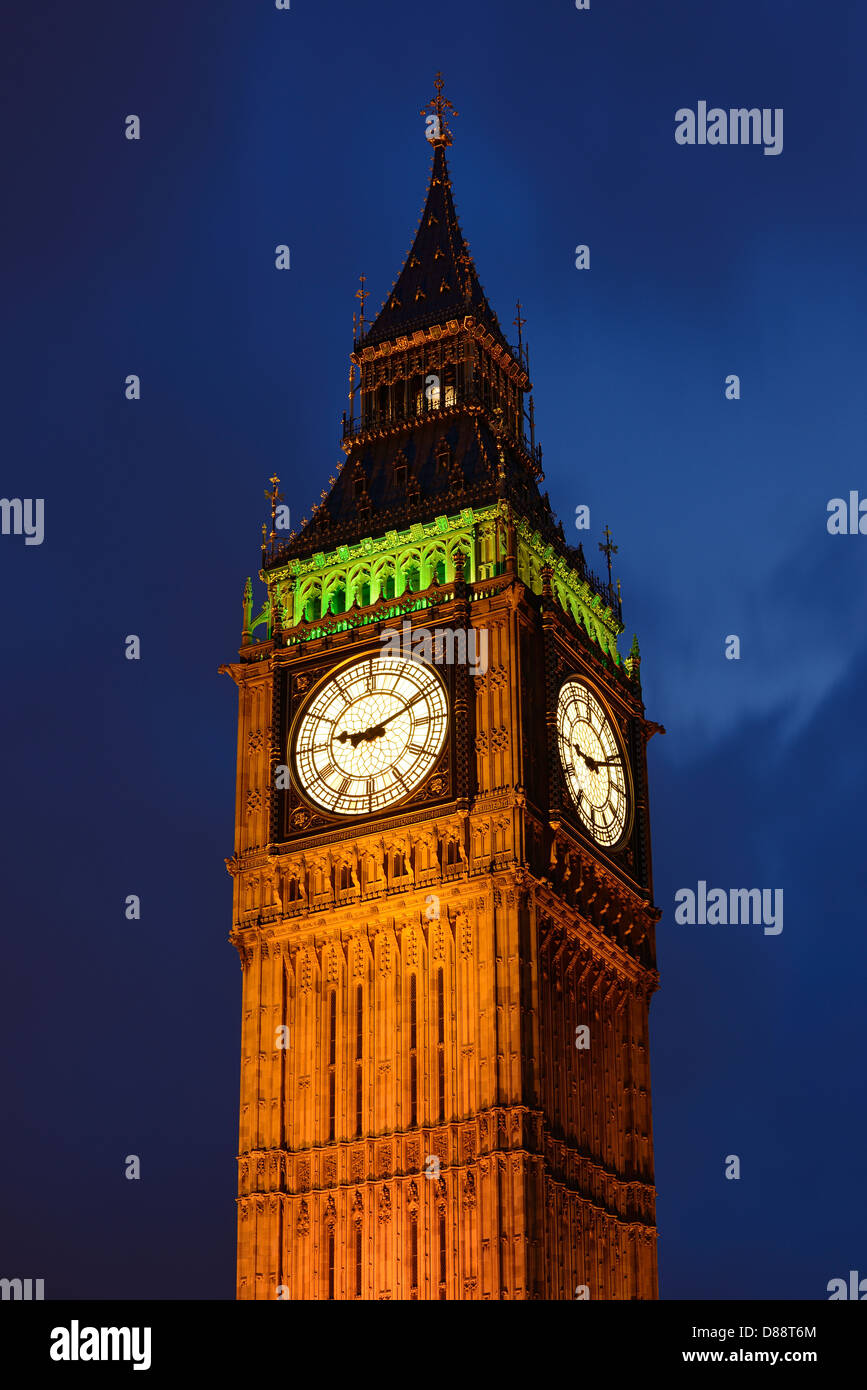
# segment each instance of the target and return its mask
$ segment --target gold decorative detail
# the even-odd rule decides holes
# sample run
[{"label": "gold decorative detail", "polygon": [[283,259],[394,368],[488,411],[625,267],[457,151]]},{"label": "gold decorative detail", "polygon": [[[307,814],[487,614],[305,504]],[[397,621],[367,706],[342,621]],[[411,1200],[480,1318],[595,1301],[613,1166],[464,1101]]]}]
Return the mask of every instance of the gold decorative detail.
[{"label": "gold decorative detail", "polygon": [[449,100],[443,97],[444,82],[441,73],[437,72],[434,83],[435,95],[426,107],[420,113],[423,117],[432,114],[436,117],[435,134],[429,137],[431,145],[441,145],[446,146],[452,144],[452,137],[447,122],[446,111],[448,110],[454,118],[459,115]]},{"label": "gold decorative detail", "polygon": [[391,1198],[391,1194],[387,1186],[383,1185],[380,1194],[378,1208],[378,1219],[381,1224],[386,1224],[390,1222],[392,1205]]}]

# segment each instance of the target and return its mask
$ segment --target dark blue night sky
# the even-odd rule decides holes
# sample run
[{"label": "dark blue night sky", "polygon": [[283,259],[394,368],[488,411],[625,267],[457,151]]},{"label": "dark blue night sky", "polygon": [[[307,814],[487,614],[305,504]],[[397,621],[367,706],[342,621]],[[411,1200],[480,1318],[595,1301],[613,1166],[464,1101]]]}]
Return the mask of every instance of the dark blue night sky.
[{"label": "dark blue night sky", "polygon": [[[449,159],[458,213],[487,294],[509,337],[518,296],[528,320],[537,427],[552,504],[575,542],[575,507],[591,506],[590,562],[605,523],[614,531],[628,642],[639,633],[647,714],[668,729],[649,746],[661,988],[652,1005],[652,1064],[662,1298],[825,1298],[828,1280],[867,1267],[864,1062],[867,536],[829,536],[827,502],[858,488],[865,497],[865,7],[854,2],[735,0],[725,5],[556,0],[294,1],[286,13],[264,0],[30,3],[7,13],[3,45],[5,352],[2,495],[45,498],[45,543],[0,535],[5,703],[2,814],[4,1128],[0,1276],[44,1277],[47,1297],[232,1298],[241,968],[230,945],[236,689],[216,668],[238,650],[243,580],[258,573],[264,486],[275,469],[295,516],[307,515],[338,460],[358,274],[364,271],[377,310],[409,247],[425,193],[430,155],[420,114],[441,68],[458,115]],[[784,109],[784,151],[676,144],[675,110],[708,105]],[[698,884],[784,889],[785,927],[676,925],[673,895]],[[124,1156],[141,1155],[142,1181],[124,1180]],[[127,374],[141,375],[142,401],[123,399]],[[276,244],[291,246],[292,271],[274,269]],[[123,659],[128,633],[141,636],[142,661]],[[123,138],[127,114],[141,116],[142,140]],[[128,893],[141,895],[142,920],[124,918]],[[742,1180],[725,1181],[727,1154],[740,1155]],[[741,636],[741,661],[724,659],[728,634]],[[574,247],[587,243],[592,268],[576,271]],[[740,375],[741,400],[724,399],[728,374]]]}]

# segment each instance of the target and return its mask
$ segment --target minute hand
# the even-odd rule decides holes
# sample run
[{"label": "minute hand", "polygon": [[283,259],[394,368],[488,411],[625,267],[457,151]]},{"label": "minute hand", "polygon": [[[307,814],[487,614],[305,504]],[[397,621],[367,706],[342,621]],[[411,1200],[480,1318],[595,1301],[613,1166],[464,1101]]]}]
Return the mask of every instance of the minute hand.
[{"label": "minute hand", "polygon": [[338,737],[338,741],[344,742],[350,741],[354,749],[362,741],[369,742],[383,734],[386,725],[412,707],[422,696],[418,695],[406,705],[400,708],[377,724],[366,729],[353,734],[344,731]]},{"label": "minute hand", "polygon": [[404,714],[423,698],[422,694],[417,695],[405,705],[398,709],[390,716],[379,722],[376,726],[372,726],[371,732],[376,735],[391,721]]}]

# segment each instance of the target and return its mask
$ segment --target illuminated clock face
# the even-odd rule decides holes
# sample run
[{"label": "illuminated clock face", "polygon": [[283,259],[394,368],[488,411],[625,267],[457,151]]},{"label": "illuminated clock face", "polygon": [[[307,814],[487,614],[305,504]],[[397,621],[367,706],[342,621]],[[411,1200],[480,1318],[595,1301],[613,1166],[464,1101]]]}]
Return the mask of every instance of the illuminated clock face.
[{"label": "illuminated clock face", "polygon": [[583,823],[597,843],[611,849],[624,838],[629,814],[629,793],[628,772],[622,748],[609,716],[592,690],[575,678],[563,684],[558,700],[557,723],[560,755],[568,788]]},{"label": "illuminated clock face", "polygon": [[447,700],[443,684],[430,666],[420,661],[387,656],[368,656],[342,669],[317,690],[297,721],[292,757],[298,785],[309,799],[333,815],[363,816],[397,803],[417,789],[433,767],[445,741],[447,726]]}]

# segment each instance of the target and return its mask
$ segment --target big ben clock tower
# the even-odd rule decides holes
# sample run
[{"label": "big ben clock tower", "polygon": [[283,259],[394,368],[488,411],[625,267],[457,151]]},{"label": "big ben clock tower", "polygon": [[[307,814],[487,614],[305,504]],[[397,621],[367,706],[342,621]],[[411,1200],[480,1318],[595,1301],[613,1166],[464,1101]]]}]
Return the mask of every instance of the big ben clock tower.
[{"label": "big ben clock tower", "polygon": [[361,315],[353,353],[353,395],[343,429],[344,458],[321,505],[287,541],[272,527],[261,565],[268,598],[257,617],[248,580],[239,660],[226,668],[239,687],[233,937],[243,965],[237,1292],[239,1299],[362,1300],[654,1299],[657,1295],[648,1033],[649,997],[657,985],[645,747],[656,726],[644,718],[637,642],[626,659],[617,651],[624,624],[611,578],[597,579],[552,514],[542,480],[519,307],[517,347],[509,344],[486,298],[457,220],[446,158],[449,111],[438,77],[427,132],[432,148],[431,178],[416,238],[395,284],[372,325]]}]

